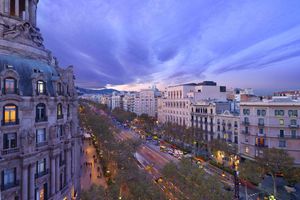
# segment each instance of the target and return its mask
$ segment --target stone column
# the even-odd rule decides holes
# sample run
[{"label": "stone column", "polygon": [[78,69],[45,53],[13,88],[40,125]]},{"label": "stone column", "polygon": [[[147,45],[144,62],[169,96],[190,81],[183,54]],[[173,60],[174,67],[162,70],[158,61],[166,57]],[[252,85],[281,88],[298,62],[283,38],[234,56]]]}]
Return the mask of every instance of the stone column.
[{"label": "stone column", "polygon": [[28,166],[26,165],[27,166],[23,166],[22,169],[22,200],[24,200],[28,199]]},{"label": "stone column", "polygon": [[15,0],[15,16],[17,16],[18,18],[19,14],[19,0]]},{"label": "stone column", "polygon": [[35,164],[31,164],[30,167],[29,182],[29,198],[30,200],[34,200],[35,194],[35,171],[36,167],[35,169]]},{"label": "stone column", "polygon": [[70,150],[72,149],[68,149],[66,153],[67,154],[66,157],[67,161],[66,159],[66,179],[67,183],[69,183],[71,179],[71,154]]},{"label": "stone column", "polygon": [[10,10],[10,0],[4,0],[4,12],[7,14],[9,14]]},{"label": "stone column", "polygon": [[29,18],[30,22],[33,26],[36,26],[36,18],[37,6],[37,2],[36,2],[32,0],[30,4],[29,14]]},{"label": "stone column", "polygon": [[59,157],[57,156],[55,160],[55,166],[56,164],[55,168],[56,167],[55,171],[55,175],[56,179],[55,177],[56,182],[55,186],[56,184],[56,191],[57,193],[60,189],[59,180],[60,176],[59,163]]},{"label": "stone column", "polygon": [[28,22],[29,18],[29,0],[25,0],[25,20],[27,20]]},{"label": "stone column", "polygon": [[56,191],[55,187],[56,183],[56,176],[55,172],[56,174],[56,169],[55,169],[56,167],[55,162],[56,162],[55,158],[51,158],[51,176],[50,174],[51,178],[50,193],[52,197],[54,195]]},{"label": "stone column", "polygon": [[0,12],[3,13],[4,11],[4,0],[0,0]]}]

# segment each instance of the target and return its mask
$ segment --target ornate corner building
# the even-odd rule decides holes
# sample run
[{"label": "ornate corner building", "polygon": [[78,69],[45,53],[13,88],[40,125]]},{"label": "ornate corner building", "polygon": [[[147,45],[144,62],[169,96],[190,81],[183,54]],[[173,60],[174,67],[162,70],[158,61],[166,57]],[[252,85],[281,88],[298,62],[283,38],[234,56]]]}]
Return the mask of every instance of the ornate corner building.
[{"label": "ornate corner building", "polygon": [[74,81],[73,68],[69,67],[65,69],[60,68],[57,61],[43,45],[43,39],[39,30],[36,26],[36,15],[38,0],[0,0],[0,121],[0,187],[0,200],[62,200],[79,199],[80,187],[80,179],[81,133],[78,125],[77,108],[78,104]]}]

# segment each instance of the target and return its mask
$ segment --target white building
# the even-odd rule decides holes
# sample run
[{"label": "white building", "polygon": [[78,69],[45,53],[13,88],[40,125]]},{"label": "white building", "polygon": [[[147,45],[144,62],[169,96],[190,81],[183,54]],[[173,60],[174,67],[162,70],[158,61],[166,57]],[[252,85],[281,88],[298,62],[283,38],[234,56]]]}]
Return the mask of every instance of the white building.
[{"label": "white building", "polygon": [[166,90],[166,97],[162,99],[160,109],[162,110],[157,111],[160,113],[159,120],[160,123],[164,123],[168,122],[175,123],[181,125],[185,125],[189,127],[191,126],[191,111],[192,105],[199,101],[204,100],[226,101],[227,98],[226,87],[222,86],[217,86],[216,82],[207,81],[197,84],[193,83],[174,86],[169,86]]},{"label": "white building", "polygon": [[114,110],[115,108],[119,108],[123,109],[123,99],[124,95],[119,94],[115,93],[113,93],[111,99],[111,109]]},{"label": "white building", "polygon": [[135,93],[128,93],[124,95],[123,100],[123,108],[125,111],[134,112],[135,98]]},{"label": "white building", "polygon": [[138,94],[135,95],[134,102],[134,112],[138,115],[146,114],[152,117],[157,117],[157,100],[160,95],[160,93],[157,89],[157,88],[154,87],[150,89],[145,89],[141,90]]}]

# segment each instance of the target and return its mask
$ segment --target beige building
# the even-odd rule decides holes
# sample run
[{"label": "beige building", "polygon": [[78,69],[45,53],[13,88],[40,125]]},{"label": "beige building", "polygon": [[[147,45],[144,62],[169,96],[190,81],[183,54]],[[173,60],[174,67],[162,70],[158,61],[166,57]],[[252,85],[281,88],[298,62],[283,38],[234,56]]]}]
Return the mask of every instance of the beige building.
[{"label": "beige building", "polygon": [[243,158],[255,159],[256,156],[260,156],[263,152],[263,148],[279,148],[288,152],[295,160],[295,164],[300,165],[300,131],[299,127],[300,121],[299,117],[300,107],[300,102],[287,97],[273,97],[273,99],[269,100],[253,102],[242,102],[240,106],[241,112],[240,119],[241,117],[241,131],[239,137],[240,153]]},{"label": "beige building", "polygon": [[44,199],[62,200],[67,199],[79,199],[80,189],[80,176],[81,172],[79,159],[81,155],[81,135],[78,127],[77,108],[77,95],[74,85],[73,67],[69,67],[65,69],[60,68],[57,62],[43,45],[43,39],[36,25],[36,13],[38,0],[0,0],[0,80],[1,84],[0,97],[0,106],[2,110],[0,117],[1,121],[0,128],[0,145],[1,199],[8,200],[14,200],[19,199],[23,200]]}]

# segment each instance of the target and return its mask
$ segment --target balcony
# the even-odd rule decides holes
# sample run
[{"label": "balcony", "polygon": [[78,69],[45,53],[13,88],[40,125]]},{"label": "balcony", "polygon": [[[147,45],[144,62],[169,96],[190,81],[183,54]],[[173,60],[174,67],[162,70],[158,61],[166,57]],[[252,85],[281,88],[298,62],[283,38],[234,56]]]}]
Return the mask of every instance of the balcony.
[{"label": "balcony", "polygon": [[296,135],[287,135],[281,136],[283,135],[278,135],[278,138],[281,139],[300,139],[300,136]]},{"label": "balcony", "polygon": [[263,123],[258,123],[258,127],[264,127],[266,125]]},{"label": "balcony", "polygon": [[6,126],[17,125],[19,124],[19,119],[15,119],[17,120],[11,121],[1,120],[1,122],[2,126]]},{"label": "balcony", "polygon": [[20,93],[18,88],[13,89],[15,90],[11,90],[3,88],[2,89],[2,94],[5,95],[19,95]]},{"label": "balcony", "polygon": [[36,146],[37,148],[42,147],[48,145],[48,141],[42,141],[44,142],[40,142],[36,144]]},{"label": "balcony", "polygon": [[247,126],[251,125],[250,124],[250,122],[246,121],[244,121],[243,120],[242,125]]},{"label": "balcony", "polygon": [[264,148],[268,148],[268,145],[264,144],[255,144],[256,147]]},{"label": "balcony", "polygon": [[37,123],[43,122],[47,122],[48,121],[48,117],[46,116],[42,118],[36,118],[35,121]]},{"label": "balcony", "polygon": [[1,191],[3,191],[16,187],[20,185],[20,181],[18,180],[15,181],[15,182],[2,185],[1,186]]},{"label": "balcony", "polygon": [[249,131],[242,130],[241,133],[245,135],[249,135],[250,134]]},{"label": "balcony", "polygon": [[20,149],[18,148],[9,148],[11,149],[6,149],[2,150],[2,155],[6,155],[16,153],[20,151]]},{"label": "balcony", "polygon": [[62,113],[61,115],[57,115],[57,119],[60,120],[58,119],[63,119],[64,117],[64,115]]},{"label": "balcony", "polygon": [[299,128],[299,125],[295,124],[291,124],[290,123],[289,128]]},{"label": "balcony", "polygon": [[35,175],[35,179],[42,177],[48,174],[49,173],[49,169],[47,169],[41,172],[36,173]]}]

